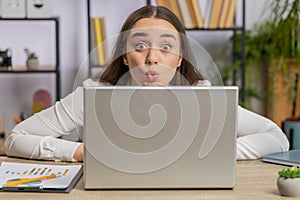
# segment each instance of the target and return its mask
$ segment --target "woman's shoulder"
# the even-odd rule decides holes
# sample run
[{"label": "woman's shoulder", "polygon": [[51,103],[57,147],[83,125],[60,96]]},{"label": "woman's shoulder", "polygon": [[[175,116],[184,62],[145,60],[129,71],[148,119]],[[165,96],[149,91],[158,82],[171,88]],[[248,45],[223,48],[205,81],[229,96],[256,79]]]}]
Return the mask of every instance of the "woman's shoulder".
[{"label": "woman's shoulder", "polygon": [[99,82],[98,80],[94,80],[90,78],[88,79],[87,79],[82,83],[83,87],[98,86],[108,86],[111,84],[107,83]]},{"label": "woman's shoulder", "polygon": [[210,81],[208,80],[199,80],[195,85],[195,86],[199,86],[204,87],[212,86]]}]

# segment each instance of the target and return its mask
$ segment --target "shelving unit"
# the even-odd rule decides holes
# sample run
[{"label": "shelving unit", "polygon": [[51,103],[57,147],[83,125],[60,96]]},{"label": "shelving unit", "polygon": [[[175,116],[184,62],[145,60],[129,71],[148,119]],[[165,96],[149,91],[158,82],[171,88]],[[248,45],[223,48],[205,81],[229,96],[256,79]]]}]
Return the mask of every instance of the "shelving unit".
[{"label": "shelving unit", "polygon": [[27,74],[54,74],[55,76],[56,99],[57,100],[61,99],[60,98],[60,72],[59,67],[60,63],[60,59],[59,54],[60,56],[59,47],[60,42],[59,39],[59,18],[0,18],[0,22],[3,21],[12,21],[10,22],[17,21],[29,22],[38,21],[49,21],[54,23],[55,25],[55,51],[56,57],[55,64],[52,69],[38,70],[14,70],[6,69],[8,70],[1,69],[0,71],[0,75],[3,74],[20,74],[18,75]]},{"label": "shelving unit", "polygon": [[[242,57],[241,58],[241,67],[240,65],[241,71],[241,90],[240,97],[241,103],[245,103],[245,93],[246,89],[245,76],[246,71],[245,70],[245,64],[246,60],[245,53],[245,28],[246,4],[246,0],[242,0],[242,25],[238,27],[238,26],[231,28],[213,28],[215,29],[206,28],[186,29],[188,31],[232,31],[233,33],[233,42],[234,44],[235,43],[237,38],[236,37],[237,31],[241,31],[242,37],[241,45],[241,49],[240,49]],[[92,48],[91,29],[90,18],[91,8],[90,4],[90,0],[88,0],[87,3],[87,9],[88,29],[88,40],[89,52],[91,52]],[[90,58],[89,61],[89,75],[93,74],[92,73],[92,69],[94,68],[101,67],[101,66],[94,65],[91,60]],[[233,75],[234,79],[232,83],[234,85],[236,85],[236,75],[237,77],[236,70]],[[151,0],[146,0],[146,5],[151,5]],[[234,63],[236,59],[232,52],[232,62]],[[233,43],[233,49],[235,46]],[[233,53],[235,49],[232,50]]]},{"label": "shelving unit", "polygon": [[[88,56],[92,50],[92,45],[91,28],[91,24],[90,20],[91,16],[91,8],[90,4],[91,6],[90,0],[87,0],[87,13],[88,35]],[[90,56],[89,59],[89,64],[88,69],[89,67],[88,72],[89,76],[91,76],[92,72],[92,68],[96,67],[95,66],[92,62]]]},{"label": "shelving unit", "polygon": [[[246,21],[246,0],[242,0],[242,24],[241,26],[237,26],[230,28],[213,28],[215,29],[206,28],[186,29],[188,31],[232,31],[233,33],[233,48],[235,48],[235,44],[237,39],[236,34],[237,36],[237,31],[241,31],[241,36],[242,34],[241,41],[241,47],[240,51],[242,56],[241,57],[241,63],[240,67],[241,71],[240,96],[241,103],[245,103],[246,93],[246,73],[245,66],[246,60],[245,53],[246,37],[245,35],[246,31],[245,27]],[[234,71],[232,85],[236,85],[236,78],[237,76],[236,71]],[[232,49],[232,60],[233,64],[236,60],[236,59],[233,53],[236,49]],[[149,1],[151,0],[147,0],[147,3],[151,2]],[[236,20],[235,18],[235,23],[233,24],[236,24]]]}]

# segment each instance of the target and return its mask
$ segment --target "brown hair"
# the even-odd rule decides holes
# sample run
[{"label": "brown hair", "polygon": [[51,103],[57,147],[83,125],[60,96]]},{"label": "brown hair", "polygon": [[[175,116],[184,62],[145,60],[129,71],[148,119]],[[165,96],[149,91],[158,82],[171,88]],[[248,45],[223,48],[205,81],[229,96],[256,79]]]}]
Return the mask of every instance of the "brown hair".
[{"label": "brown hair", "polygon": [[137,21],[143,18],[154,18],[163,19],[171,23],[177,30],[180,34],[180,44],[182,56],[182,60],[181,65],[177,70],[177,74],[170,83],[170,85],[192,85],[196,84],[199,80],[203,80],[202,75],[194,68],[195,62],[191,49],[190,45],[186,37],[185,29],[184,28],[180,21],[174,13],[166,8],[161,6],[155,6],[147,5],[133,12],[127,19],[123,25],[120,32],[121,33],[118,37],[111,60],[106,69],[103,73],[100,78],[100,82],[105,82],[109,83],[113,85],[120,84],[125,84],[118,82],[121,77],[129,74],[126,74],[129,70],[128,66],[125,65],[123,61],[123,57],[126,53],[126,43],[128,32],[133,26]]}]

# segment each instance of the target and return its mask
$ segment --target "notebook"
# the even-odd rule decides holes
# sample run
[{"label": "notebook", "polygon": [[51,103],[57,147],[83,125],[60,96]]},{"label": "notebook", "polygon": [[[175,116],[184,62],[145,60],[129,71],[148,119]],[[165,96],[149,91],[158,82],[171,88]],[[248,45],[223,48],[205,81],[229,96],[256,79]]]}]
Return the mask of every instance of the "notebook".
[{"label": "notebook", "polygon": [[132,86],[126,87],[102,86],[104,87],[89,87],[84,89],[84,141],[85,147],[83,180],[85,189],[132,189],[195,188],[234,188],[236,180],[236,143],[238,87],[136,87]]},{"label": "notebook", "polygon": [[284,152],[276,153],[275,153],[263,156],[262,161],[265,162],[271,163],[284,165],[291,166],[300,166],[300,150],[292,150]]}]

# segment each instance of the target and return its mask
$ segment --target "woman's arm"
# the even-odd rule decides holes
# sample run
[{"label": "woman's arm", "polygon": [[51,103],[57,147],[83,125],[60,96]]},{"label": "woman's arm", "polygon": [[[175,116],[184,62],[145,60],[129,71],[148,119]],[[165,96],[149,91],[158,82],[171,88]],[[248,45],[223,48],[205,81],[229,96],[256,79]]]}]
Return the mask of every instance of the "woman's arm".
[{"label": "woman's arm", "polygon": [[275,123],[268,119],[255,113],[238,106],[238,123],[237,154],[237,159],[257,159],[267,154],[286,151],[289,149],[289,143],[286,136],[282,131]]},{"label": "woman's arm", "polygon": [[14,127],[11,133],[6,140],[5,145],[5,151],[8,156],[13,156],[34,159],[56,160],[71,161],[75,161],[73,157],[77,149],[81,143],[73,142],[56,138],[64,135],[69,134],[78,126],[83,126],[83,88],[79,87],[72,93],[58,102],[53,106],[40,112],[35,114],[29,118]]}]

